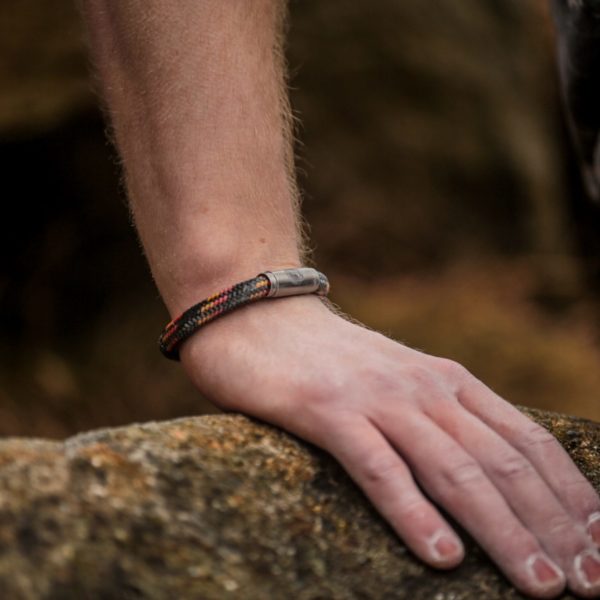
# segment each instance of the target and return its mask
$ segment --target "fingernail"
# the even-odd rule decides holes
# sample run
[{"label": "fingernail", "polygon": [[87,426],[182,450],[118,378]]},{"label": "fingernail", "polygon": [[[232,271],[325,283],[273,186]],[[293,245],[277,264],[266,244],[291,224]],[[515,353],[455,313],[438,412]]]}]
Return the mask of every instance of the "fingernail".
[{"label": "fingernail", "polygon": [[433,535],[429,540],[429,545],[432,557],[437,561],[446,561],[458,557],[462,552],[462,544],[455,539],[455,538],[444,531],[440,530]]},{"label": "fingernail", "polygon": [[537,553],[530,556],[527,561],[527,567],[536,584],[542,587],[550,587],[560,583],[564,583],[565,579],[564,573],[558,566],[542,553]]},{"label": "fingernail", "polygon": [[589,517],[587,523],[587,530],[593,541],[598,545],[600,545],[600,512],[593,512]]},{"label": "fingernail", "polygon": [[575,570],[580,581],[585,588],[591,588],[600,584],[600,554],[595,550],[587,550],[580,553],[574,560]]}]

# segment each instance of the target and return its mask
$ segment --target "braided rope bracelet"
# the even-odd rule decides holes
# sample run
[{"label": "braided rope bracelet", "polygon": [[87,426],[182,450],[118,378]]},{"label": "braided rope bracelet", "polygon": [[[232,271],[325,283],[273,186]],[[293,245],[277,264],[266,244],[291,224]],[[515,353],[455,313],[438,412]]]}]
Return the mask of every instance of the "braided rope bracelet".
[{"label": "braided rope bracelet", "polygon": [[315,293],[324,297],[329,292],[329,283],[325,275],[311,268],[307,267],[260,273],[256,277],[236,284],[197,303],[167,324],[159,338],[159,348],[165,357],[174,360],[179,360],[179,349],[182,343],[201,327],[223,315],[237,308],[261,299]]}]

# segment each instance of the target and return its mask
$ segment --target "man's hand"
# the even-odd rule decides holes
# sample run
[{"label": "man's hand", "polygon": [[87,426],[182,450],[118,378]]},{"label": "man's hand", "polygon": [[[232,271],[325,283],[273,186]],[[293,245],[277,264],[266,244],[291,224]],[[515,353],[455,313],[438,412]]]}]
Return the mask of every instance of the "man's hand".
[{"label": "man's hand", "polygon": [[523,591],[539,598],[554,597],[567,586],[586,598],[600,595],[600,558],[593,540],[600,544],[600,499],[555,438],[489,389],[457,363],[418,352],[333,314],[317,297],[307,296],[260,302],[230,314],[195,334],[182,348],[183,365],[202,392],[223,409],[244,412],[280,426],[333,454],[415,554],[434,567],[451,568],[462,561],[464,550],[460,539],[435,506],[441,506],[469,531],[513,583]]}]

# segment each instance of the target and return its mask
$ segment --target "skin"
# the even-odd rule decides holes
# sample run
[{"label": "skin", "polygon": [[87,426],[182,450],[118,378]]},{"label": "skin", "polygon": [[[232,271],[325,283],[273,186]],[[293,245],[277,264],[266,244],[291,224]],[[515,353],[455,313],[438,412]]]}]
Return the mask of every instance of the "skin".
[{"label": "skin", "polygon": [[[600,520],[600,499],[555,439],[456,363],[419,352],[347,320],[314,295],[263,301],[238,310],[200,330],[181,347],[182,365],[199,390],[223,410],[243,412],[273,423],[327,450],[339,461],[414,553],[429,565],[443,569],[457,566],[465,555],[461,541],[436,507],[442,507],[469,531],[517,588],[537,598],[553,598],[567,587],[584,597],[600,596]],[[172,317],[216,291],[266,270],[298,266],[304,263],[293,172],[289,113],[280,40],[286,8],[281,0],[128,0],[82,0],[92,52],[124,168],[133,217],[157,285]]]}]

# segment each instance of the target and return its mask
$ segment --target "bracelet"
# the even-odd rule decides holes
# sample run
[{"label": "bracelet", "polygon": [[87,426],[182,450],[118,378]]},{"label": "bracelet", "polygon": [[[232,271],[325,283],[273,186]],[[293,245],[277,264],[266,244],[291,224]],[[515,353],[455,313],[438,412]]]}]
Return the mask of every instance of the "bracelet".
[{"label": "bracelet", "polygon": [[179,360],[179,346],[201,327],[221,316],[237,308],[264,298],[273,298],[314,293],[325,297],[329,291],[329,283],[326,276],[313,268],[302,267],[262,273],[253,278],[234,285],[194,305],[167,324],[159,338],[159,348],[165,357],[174,360]]}]

